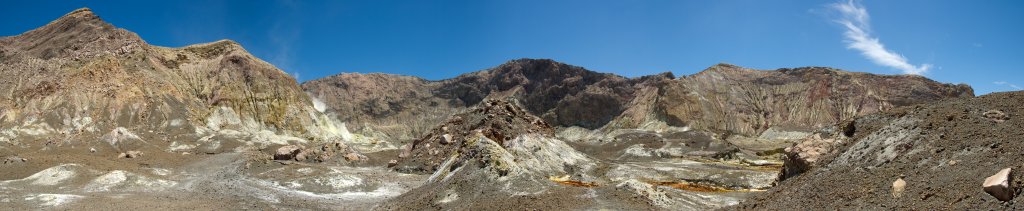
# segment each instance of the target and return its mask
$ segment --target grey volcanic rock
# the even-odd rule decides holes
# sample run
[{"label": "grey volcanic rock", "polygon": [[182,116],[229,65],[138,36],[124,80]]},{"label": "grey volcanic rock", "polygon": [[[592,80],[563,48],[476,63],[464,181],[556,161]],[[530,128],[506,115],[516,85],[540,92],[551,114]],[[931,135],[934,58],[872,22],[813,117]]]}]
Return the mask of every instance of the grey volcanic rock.
[{"label": "grey volcanic rock", "polygon": [[[548,124],[541,119],[528,113],[513,103],[500,100],[488,100],[462,114],[456,115],[435,128],[421,138],[411,143],[407,156],[399,159],[398,165],[400,170],[407,171],[432,172],[449,159],[452,153],[463,152],[462,148],[469,147],[463,142],[470,141],[477,142],[475,136],[484,136],[487,140],[495,142],[499,147],[511,146],[520,135],[533,134],[550,138],[554,136],[553,131]],[[445,139],[452,140],[445,144]]]},{"label": "grey volcanic rock", "polygon": [[[1024,118],[1019,117],[1024,111],[1024,91],[989,94],[974,98],[962,98],[924,105],[905,107],[858,118],[851,138],[829,153],[819,158],[815,167],[797,176],[785,180],[765,194],[755,196],[734,208],[755,210],[830,209],[838,207],[873,210],[882,209],[921,209],[926,210],[955,209],[1012,210],[1022,208],[1021,197],[1009,199],[1014,193],[1000,195],[1010,203],[1005,203],[989,195],[980,185],[994,173],[1007,168],[1020,169],[1024,158],[1024,142],[1019,141],[1024,135]],[[901,197],[894,200],[890,191],[893,178],[901,178],[907,183]],[[1002,122],[992,121],[983,114],[991,110],[1000,110],[1010,116]],[[1006,179],[1013,182],[1006,186],[1019,186],[1022,176],[1014,173]]]}]

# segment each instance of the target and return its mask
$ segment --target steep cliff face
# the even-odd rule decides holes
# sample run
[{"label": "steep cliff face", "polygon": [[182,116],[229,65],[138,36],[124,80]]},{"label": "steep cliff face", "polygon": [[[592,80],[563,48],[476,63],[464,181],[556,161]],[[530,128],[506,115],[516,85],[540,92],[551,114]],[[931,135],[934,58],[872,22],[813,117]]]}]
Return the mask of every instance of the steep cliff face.
[{"label": "steep cliff face", "polygon": [[[519,59],[490,69],[440,81],[426,81],[405,76],[347,74],[303,83],[303,89],[327,100],[329,108],[339,111],[342,120],[369,128],[386,128],[391,139],[412,140],[425,133],[422,129],[411,129],[411,125],[421,128],[438,124],[446,117],[488,98],[515,99],[529,112],[542,118],[553,126],[564,129],[572,127],[609,132],[618,129],[655,129],[673,127],[708,130],[725,136],[736,135],[755,137],[771,128],[789,131],[808,131],[844,120],[901,106],[965,96],[973,96],[973,90],[965,85],[942,84],[920,76],[889,76],[850,72],[824,67],[809,67],[769,71],[749,69],[727,64],[715,65],[697,74],[676,78],[670,73],[633,78],[593,72],[585,69],[548,60]],[[423,113],[431,113],[431,118],[408,118]],[[376,110],[357,110],[362,105],[369,105]],[[374,118],[390,120],[383,124]]]},{"label": "steep cliff face", "polygon": [[237,42],[221,41],[178,48],[168,48],[149,45],[134,34],[105,22],[88,9],[78,9],[40,28],[15,36],[0,39],[0,74],[5,75],[0,82],[0,118],[5,137],[14,140],[30,140],[36,138],[67,140],[96,136],[120,127],[149,136],[168,138],[188,137],[195,138],[208,136],[224,130],[238,131],[251,135],[288,135],[310,140],[328,139],[338,133],[324,117],[315,111],[309,99],[289,75],[248,53]]}]

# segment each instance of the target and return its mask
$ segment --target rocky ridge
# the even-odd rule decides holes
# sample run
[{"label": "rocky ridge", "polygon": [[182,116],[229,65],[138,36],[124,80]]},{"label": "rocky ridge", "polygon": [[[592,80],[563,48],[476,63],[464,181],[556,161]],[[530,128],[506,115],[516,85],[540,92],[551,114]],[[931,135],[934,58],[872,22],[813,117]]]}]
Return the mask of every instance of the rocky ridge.
[{"label": "rocky ridge", "polygon": [[[39,28],[16,36],[0,37],[0,113],[0,155],[4,161],[0,167],[0,205],[19,210],[64,209],[107,210],[131,208],[150,209],[234,209],[241,207],[261,209],[331,209],[340,206],[368,209],[387,197],[396,195],[421,183],[426,177],[390,172],[382,168],[364,168],[376,164],[358,150],[363,145],[351,146],[346,144],[352,136],[340,125],[322,113],[289,75],[250,54],[237,43],[229,40],[172,48],[150,45],[135,34],[107,23],[89,9],[83,8],[69,13]],[[274,150],[283,145],[298,147],[293,157],[274,160]]]},{"label": "rocky ridge", "polygon": [[302,89],[322,99],[330,111],[337,111],[340,120],[349,123],[356,132],[391,140],[413,140],[425,134],[427,128],[487,98],[513,98],[518,100],[526,111],[542,118],[556,129],[559,136],[571,140],[609,139],[606,135],[620,129],[641,129],[654,131],[692,129],[712,131],[722,138],[755,139],[768,130],[809,132],[845,120],[902,106],[973,95],[972,89],[965,85],[942,84],[923,77],[906,75],[890,76],[850,72],[824,67],[810,67],[770,71],[754,70],[726,64],[715,65],[697,74],[677,78],[670,73],[634,78],[594,72],[578,67],[542,59],[519,59],[487,70],[465,74],[455,78],[438,81],[428,81],[412,77],[380,74],[344,74],[306,82]]},{"label": "rocky ridge", "polygon": [[[237,43],[227,40],[176,48],[150,46],[135,34],[107,23],[86,7],[72,12],[40,28],[18,35],[0,39],[0,74],[6,75],[0,82],[0,90],[6,90],[0,96],[0,140],[14,146],[29,144],[65,145],[80,140],[98,139],[112,131],[168,141],[148,141],[147,146],[158,146],[170,151],[194,151],[206,145],[212,150],[234,150],[221,148],[221,141],[243,139],[239,144],[264,146],[292,142],[335,141],[346,133],[314,108],[309,98],[288,74],[251,55]],[[96,143],[86,141],[93,148]],[[118,150],[128,150],[112,146]]]}]

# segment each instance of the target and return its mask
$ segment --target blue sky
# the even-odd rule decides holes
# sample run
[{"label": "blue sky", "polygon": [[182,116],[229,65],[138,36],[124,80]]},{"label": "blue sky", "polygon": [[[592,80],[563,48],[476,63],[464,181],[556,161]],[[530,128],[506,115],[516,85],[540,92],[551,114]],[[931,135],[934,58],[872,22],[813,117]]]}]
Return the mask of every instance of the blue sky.
[{"label": "blue sky", "polygon": [[224,39],[235,40],[259,57],[298,77],[302,81],[345,72],[380,72],[418,76],[435,80],[496,66],[508,60],[520,58],[548,58],[598,71],[633,77],[668,71],[681,75],[693,74],[709,66],[722,62],[758,69],[809,66],[828,66],[853,71],[887,74],[918,73],[941,82],[971,84],[978,94],[1000,91],[1020,90],[1024,80],[1024,1],[965,1],[902,0],[849,2],[845,1],[730,1],[593,1],[531,1],[312,1],[59,1],[39,0],[6,2],[0,10],[0,36],[16,35],[43,25],[76,8],[89,7],[108,22],[137,33],[150,44],[175,47]]}]

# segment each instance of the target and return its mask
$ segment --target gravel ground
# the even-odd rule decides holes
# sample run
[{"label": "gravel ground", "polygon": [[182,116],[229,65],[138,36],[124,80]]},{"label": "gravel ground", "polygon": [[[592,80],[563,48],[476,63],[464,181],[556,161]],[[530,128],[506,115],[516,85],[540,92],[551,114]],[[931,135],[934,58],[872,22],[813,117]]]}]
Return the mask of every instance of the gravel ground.
[{"label": "gravel ground", "polygon": [[[853,141],[848,142],[810,171],[784,181],[766,194],[758,195],[743,203],[729,209],[784,210],[865,209],[870,210],[987,210],[1024,209],[1023,196],[1003,203],[982,190],[982,182],[1003,168],[1013,168],[1016,172],[1014,176],[1015,186],[1021,187],[1022,176],[1020,172],[1024,164],[1024,98],[1024,92],[1003,92],[972,98],[965,98],[928,105],[909,107],[858,119]],[[893,197],[891,184],[902,175],[907,184],[902,197]],[[1008,118],[988,118],[985,113],[994,110],[1007,114]],[[1020,194],[1020,187],[1015,194]]]}]

